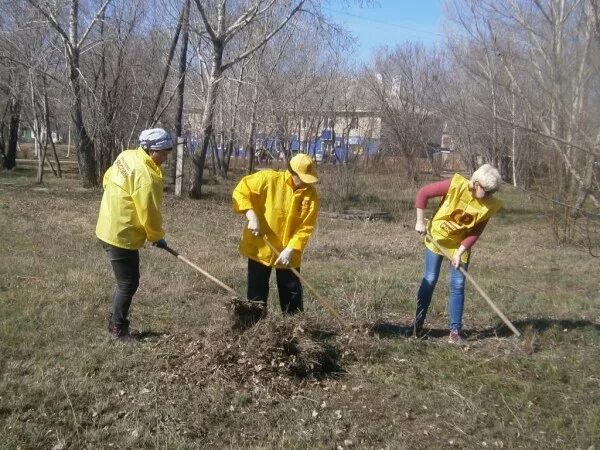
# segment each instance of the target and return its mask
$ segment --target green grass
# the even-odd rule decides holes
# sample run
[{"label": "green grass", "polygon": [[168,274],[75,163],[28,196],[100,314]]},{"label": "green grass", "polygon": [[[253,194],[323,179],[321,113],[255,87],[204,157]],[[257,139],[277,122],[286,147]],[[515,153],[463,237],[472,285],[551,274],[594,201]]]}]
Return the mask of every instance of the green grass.
[{"label": "green grass", "polygon": [[[523,340],[514,339],[475,290],[469,286],[464,316],[469,345],[465,350],[445,344],[447,269],[443,269],[428,322],[433,329],[430,340],[416,341],[405,337],[422,271],[422,243],[414,232],[413,187],[404,185],[396,174],[358,173],[360,191],[349,200],[348,206],[389,211],[395,220],[387,223],[350,221],[321,217],[305,258],[302,273],[356,328],[333,336],[341,350],[341,373],[318,377],[240,381],[222,368],[205,366],[227,343],[216,338],[228,329],[227,294],[166,252],[150,248],[141,251],[141,285],[132,305],[132,326],[147,336],[130,347],[113,344],[106,334],[104,320],[109,308],[113,279],[106,256],[93,235],[101,191],[80,189],[75,179],[57,180],[48,175],[43,190],[33,184],[33,171],[0,172],[0,448],[207,448],[489,448],[587,448],[600,445],[600,299],[597,280],[600,261],[582,250],[554,243],[543,206],[506,187],[500,195],[507,207],[492,220],[475,249],[470,273],[523,333]],[[246,264],[236,251],[244,221],[233,213],[228,198],[236,179],[206,187],[207,198],[197,201],[165,197],[167,240],[172,247],[241,293],[245,291]],[[327,172],[320,189],[325,208],[337,202],[326,187],[334,184],[336,174]],[[326,317],[328,313],[307,293],[307,321],[314,315]],[[269,308],[274,321],[283,321],[278,311],[274,280]]]}]

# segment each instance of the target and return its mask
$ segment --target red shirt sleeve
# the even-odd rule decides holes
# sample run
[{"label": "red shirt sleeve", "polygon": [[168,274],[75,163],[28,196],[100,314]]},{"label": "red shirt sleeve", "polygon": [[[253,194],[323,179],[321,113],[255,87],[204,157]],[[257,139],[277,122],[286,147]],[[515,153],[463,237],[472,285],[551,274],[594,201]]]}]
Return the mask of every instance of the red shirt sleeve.
[{"label": "red shirt sleeve", "polygon": [[479,223],[475,226],[467,237],[465,237],[461,243],[467,250],[471,248],[479,238],[488,222],[488,219]]},{"label": "red shirt sleeve", "polygon": [[428,184],[421,188],[417,193],[415,199],[415,207],[419,209],[425,209],[427,205],[428,200],[433,197],[443,196],[447,194],[451,183],[451,179],[447,179],[434,183]]}]

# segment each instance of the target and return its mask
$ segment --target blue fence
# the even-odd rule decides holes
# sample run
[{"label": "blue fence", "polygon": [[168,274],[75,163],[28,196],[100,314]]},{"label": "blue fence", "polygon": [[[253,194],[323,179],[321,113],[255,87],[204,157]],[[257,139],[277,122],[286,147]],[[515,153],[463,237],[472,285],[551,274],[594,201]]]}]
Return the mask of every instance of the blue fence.
[{"label": "blue fence", "polygon": [[[357,136],[344,137],[337,136],[330,130],[324,130],[319,138],[311,140],[306,143],[307,154],[314,157],[317,161],[326,161],[334,158],[338,161],[345,161],[348,153],[350,150],[350,157],[365,155],[374,155],[378,153],[380,144],[379,139],[373,139]],[[279,141],[275,136],[258,133],[256,139],[256,144],[257,150],[261,149],[267,152],[274,158],[278,158],[279,147],[289,148],[293,155],[300,151],[301,144],[297,136],[293,136],[282,146],[278,145]],[[186,138],[188,152],[192,154],[198,150],[200,142],[196,137],[188,135]],[[246,151],[242,146],[233,150],[233,156],[240,157],[246,157]],[[222,155],[223,150],[219,146],[218,150],[220,155]]]}]

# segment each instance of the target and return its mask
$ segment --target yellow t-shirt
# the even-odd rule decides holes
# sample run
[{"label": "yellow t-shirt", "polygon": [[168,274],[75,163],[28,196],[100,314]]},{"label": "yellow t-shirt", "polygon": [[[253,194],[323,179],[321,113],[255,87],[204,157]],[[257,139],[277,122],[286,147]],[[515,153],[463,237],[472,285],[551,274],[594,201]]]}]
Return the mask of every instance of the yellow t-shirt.
[{"label": "yellow t-shirt", "polygon": [[[501,201],[493,197],[478,199],[473,196],[469,187],[469,180],[459,174],[454,174],[448,192],[429,225],[429,231],[433,239],[446,249],[450,255],[454,254],[462,242],[472,231],[476,225],[491,218],[502,206]],[[435,253],[441,254],[434,244],[425,239],[425,246]],[[465,251],[461,258],[462,262],[468,262],[470,251]]]}]

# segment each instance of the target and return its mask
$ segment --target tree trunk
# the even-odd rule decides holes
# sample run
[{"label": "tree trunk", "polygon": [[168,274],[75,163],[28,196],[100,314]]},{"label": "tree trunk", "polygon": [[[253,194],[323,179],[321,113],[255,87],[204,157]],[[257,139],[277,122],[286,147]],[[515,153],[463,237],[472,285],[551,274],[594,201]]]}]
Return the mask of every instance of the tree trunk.
[{"label": "tree trunk", "polygon": [[[222,174],[222,164],[221,155],[219,155],[219,146],[216,140],[214,132],[211,137],[211,145],[213,152],[214,157],[213,160],[213,175]],[[221,135],[221,149],[223,140]]]},{"label": "tree trunk", "polygon": [[173,39],[172,39],[165,65],[162,75],[161,82],[155,96],[150,116],[150,121],[147,125],[151,127],[155,125],[159,118],[156,116],[170,70],[171,62],[172,62],[181,31],[183,22],[187,12],[186,6],[184,6],[180,15]]},{"label": "tree trunk", "polygon": [[9,111],[10,115],[8,137],[8,144],[4,161],[4,168],[10,170],[16,166],[16,156],[20,122],[21,104],[20,99],[13,99],[11,102]]},{"label": "tree trunk", "polygon": [[258,100],[258,80],[255,84],[252,102],[252,107],[251,116],[250,127],[247,144],[248,154],[248,158],[247,173],[251,175],[254,171],[255,153],[255,145],[254,145],[256,125],[256,119]]},{"label": "tree trunk", "polygon": [[[187,67],[187,57],[189,37],[189,16],[190,0],[187,0],[184,6],[182,25],[182,39],[179,62],[179,73],[177,89],[177,101],[175,109],[176,113],[175,122],[175,135],[178,137],[182,137],[183,127],[183,115],[184,99],[185,83]],[[175,185],[176,177],[177,158],[171,158],[170,182]]]},{"label": "tree trunk", "polygon": [[241,91],[241,87],[244,76],[245,69],[245,65],[241,66],[239,80],[236,87],[236,92],[234,102],[234,109],[232,115],[229,137],[223,159],[223,175],[226,179],[230,164],[231,157],[234,151],[234,147],[236,138],[235,135],[237,123],[237,117],[238,113],[239,101]]},{"label": "tree trunk", "polygon": [[81,176],[83,187],[94,187],[98,185],[95,156],[94,149],[94,145],[88,134],[84,124],[82,105],[81,90],[79,75],[79,48],[72,48],[71,64],[69,66],[69,76],[73,93],[73,103],[72,119],[78,139],[78,148],[77,153],[80,176]]},{"label": "tree trunk", "polygon": [[[511,151],[512,177],[513,185],[515,188],[519,185],[517,183],[516,162],[516,150],[515,146],[516,142],[516,129],[514,124],[512,128],[511,145]],[[513,125],[515,122],[515,95],[512,91],[511,102],[511,109]],[[513,88],[511,84],[511,89]]]},{"label": "tree trunk", "polygon": [[[53,153],[54,160],[56,164],[56,167],[55,176],[62,178],[62,171],[59,159],[57,154],[56,147],[53,140],[51,138],[50,141]],[[53,170],[54,172],[54,167]]]},{"label": "tree trunk", "polygon": [[210,140],[213,130],[213,123],[217,98],[222,74],[222,59],[223,47],[221,46],[216,51],[213,59],[210,78],[208,82],[207,97],[206,105],[203,113],[201,139],[200,153],[193,156],[192,160],[194,165],[193,170],[189,194],[191,198],[197,199],[201,197],[201,193],[204,167],[207,153],[210,144]]}]

